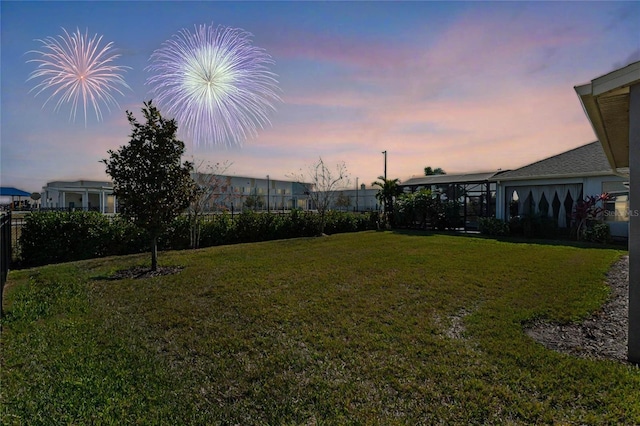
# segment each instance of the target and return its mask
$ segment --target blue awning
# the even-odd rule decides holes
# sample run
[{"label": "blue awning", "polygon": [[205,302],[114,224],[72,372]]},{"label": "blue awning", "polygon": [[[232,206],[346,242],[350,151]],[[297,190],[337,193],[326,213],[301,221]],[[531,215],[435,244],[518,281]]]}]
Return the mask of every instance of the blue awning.
[{"label": "blue awning", "polygon": [[24,197],[30,197],[31,193],[24,191],[18,189],[13,187],[0,187],[0,196],[10,196],[15,197],[13,196]]}]

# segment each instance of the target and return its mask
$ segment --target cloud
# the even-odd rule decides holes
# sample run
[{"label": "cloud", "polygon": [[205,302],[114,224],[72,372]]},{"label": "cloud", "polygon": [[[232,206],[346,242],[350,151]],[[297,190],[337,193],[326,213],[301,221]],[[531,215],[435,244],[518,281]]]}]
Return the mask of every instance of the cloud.
[{"label": "cloud", "polygon": [[324,64],[329,63],[362,69],[394,68],[396,63],[401,63],[408,59],[407,54],[394,45],[379,41],[375,41],[335,34],[310,32],[296,28],[290,28],[285,32],[274,35],[275,39],[270,51],[273,56],[285,60],[307,60],[319,62]]}]

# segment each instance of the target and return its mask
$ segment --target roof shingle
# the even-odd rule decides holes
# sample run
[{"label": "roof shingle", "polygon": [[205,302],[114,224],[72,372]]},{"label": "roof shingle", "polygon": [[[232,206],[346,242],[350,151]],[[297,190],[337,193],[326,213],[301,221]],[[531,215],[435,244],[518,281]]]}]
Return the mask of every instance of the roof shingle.
[{"label": "roof shingle", "polygon": [[501,173],[499,179],[512,180],[518,178],[528,179],[537,178],[545,178],[557,176],[578,175],[584,176],[595,175],[600,175],[613,172],[602,147],[599,141],[596,141],[536,162],[517,169]]}]

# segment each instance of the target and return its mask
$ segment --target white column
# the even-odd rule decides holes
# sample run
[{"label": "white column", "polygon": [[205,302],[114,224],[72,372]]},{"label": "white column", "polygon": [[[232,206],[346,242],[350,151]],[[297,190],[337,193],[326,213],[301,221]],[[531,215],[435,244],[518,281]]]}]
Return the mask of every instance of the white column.
[{"label": "white column", "polygon": [[629,204],[630,208],[629,229],[629,324],[628,347],[628,358],[630,362],[640,363],[640,83],[630,87],[629,112],[629,155],[630,179]]},{"label": "white column", "polygon": [[87,211],[88,210],[89,202],[89,194],[88,189],[85,189],[83,196],[82,203],[83,210]]}]

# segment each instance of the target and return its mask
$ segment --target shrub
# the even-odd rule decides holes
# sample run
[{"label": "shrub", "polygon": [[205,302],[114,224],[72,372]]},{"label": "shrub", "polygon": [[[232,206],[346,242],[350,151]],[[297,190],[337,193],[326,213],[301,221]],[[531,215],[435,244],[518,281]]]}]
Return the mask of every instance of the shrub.
[{"label": "shrub", "polygon": [[26,217],[25,222],[22,228],[19,242],[21,263],[25,266],[34,266],[102,256],[108,254],[109,242],[109,221],[107,217],[97,212],[35,212]]},{"label": "shrub", "polygon": [[[120,255],[144,252],[149,249],[149,237],[146,231],[117,215],[109,217],[97,212],[35,212],[27,217],[19,243],[21,250],[20,265],[28,267],[112,255]],[[233,218],[227,213],[214,216],[211,220],[202,223],[200,247],[288,238],[316,236],[318,232],[319,217],[317,213],[294,210],[289,214],[259,213],[247,210]],[[366,214],[355,214],[344,212],[332,211],[327,213],[326,232],[331,234],[376,229],[377,212]],[[158,247],[163,250],[179,250],[191,247],[189,216],[179,216],[173,220],[166,231],[158,239]]]},{"label": "shrub", "polygon": [[335,234],[340,233],[353,232],[357,231],[358,227],[357,222],[355,215],[348,213],[336,211],[329,211],[326,215],[326,219],[325,232],[328,234]]},{"label": "shrub", "polygon": [[288,235],[292,237],[308,237],[317,235],[319,227],[319,216],[316,214],[295,209],[291,211],[289,217],[290,221],[288,225],[289,227],[289,231]]},{"label": "shrub", "polygon": [[161,250],[181,250],[190,248],[191,244],[191,233],[190,235],[191,224],[188,217],[184,215],[175,217],[165,231],[165,232],[158,237],[158,248]]},{"label": "shrub", "polygon": [[443,201],[440,201],[437,206],[437,215],[435,221],[435,225],[438,230],[451,230],[464,227],[464,221],[461,215],[460,210],[462,204],[456,200],[447,200]]},{"label": "shrub", "polygon": [[232,242],[251,242],[259,236],[259,228],[257,222],[257,216],[258,214],[250,210],[244,210],[243,212],[235,216],[234,223],[234,230],[232,238]]},{"label": "shrub", "polygon": [[520,216],[512,217],[509,222],[509,231],[511,235],[519,236],[523,236],[527,238],[556,238],[559,234],[556,222],[554,219],[546,216],[538,215],[528,216]]},{"label": "shrub", "polygon": [[212,220],[205,221],[202,225],[200,240],[200,246],[204,247],[221,245],[231,243],[234,226],[231,217],[227,212],[222,214],[213,216]]},{"label": "shrub", "polygon": [[597,223],[592,226],[584,228],[582,238],[587,241],[603,243],[607,243],[611,240],[610,231],[610,226],[605,223]]},{"label": "shrub", "polygon": [[377,211],[372,211],[360,215],[360,220],[359,231],[369,230],[373,230],[377,229],[380,218],[380,213]]},{"label": "shrub", "polygon": [[120,216],[117,215],[112,217],[110,222],[106,253],[108,255],[120,255],[136,253],[140,253],[148,250],[148,243],[149,239],[146,232]]},{"label": "shrub", "polygon": [[479,229],[481,233],[485,235],[496,236],[504,236],[509,234],[510,228],[509,224],[504,221],[503,220],[491,217],[480,217],[479,220]]}]

